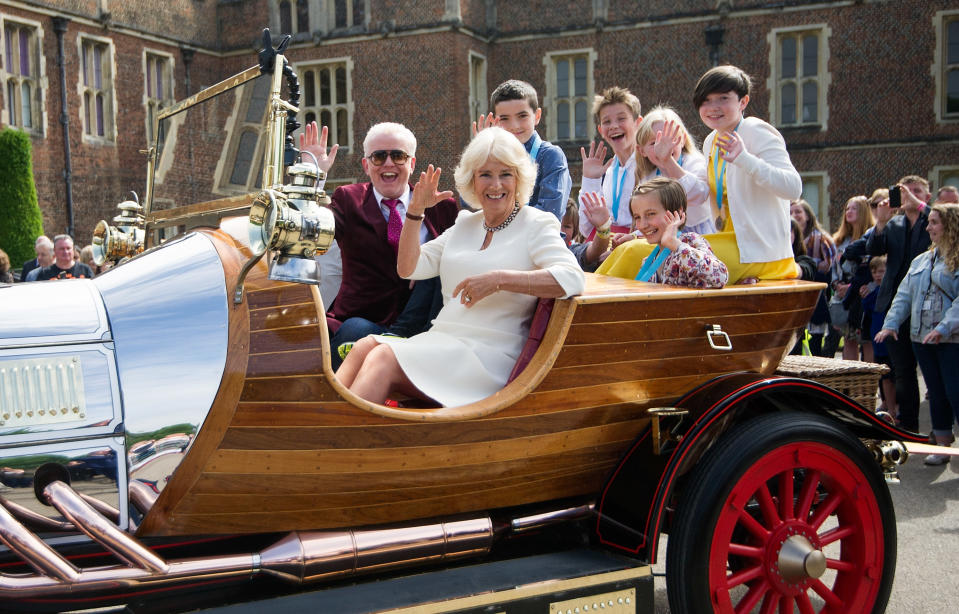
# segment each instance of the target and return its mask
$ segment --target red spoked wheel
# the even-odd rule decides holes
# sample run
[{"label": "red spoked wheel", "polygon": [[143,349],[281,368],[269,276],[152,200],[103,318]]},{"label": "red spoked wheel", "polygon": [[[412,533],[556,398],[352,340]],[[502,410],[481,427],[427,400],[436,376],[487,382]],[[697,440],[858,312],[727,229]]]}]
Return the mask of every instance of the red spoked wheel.
[{"label": "red spoked wheel", "polygon": [[780,614],[791,613],[852,614],[884,611],[893,577],[895,562],[895,524],[893,508],[879,468],[863,445],[840,425],[818,416],[788,413],[760,417],[727,434],[702,460],[690,478],[669,538],[667,558],[667,587],[673,613],[698,612]]}]

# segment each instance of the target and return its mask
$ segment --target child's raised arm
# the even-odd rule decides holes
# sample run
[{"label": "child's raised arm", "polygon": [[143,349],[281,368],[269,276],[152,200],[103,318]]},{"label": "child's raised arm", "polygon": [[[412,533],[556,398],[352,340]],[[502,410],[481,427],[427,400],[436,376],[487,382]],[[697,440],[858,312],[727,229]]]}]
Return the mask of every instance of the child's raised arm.
[{"label": "child's raised arm", "polygon": [[499,122],[492,112],[491,112],[486,115],[480,115],[477,120],[472,122],[472,136],[476,137],[479,132],[488,127],[497,126]]},{"label": "child's raised arm", "polygon": [[764,122],[757,122],[755,126],[759,132],[748,145],[737,131],[717,134],[721,158],[742,168],[756,184],[786,200],[795,200],[801,197],[802,189],[802,181],[791,161],[783,138],[777,130]]}]

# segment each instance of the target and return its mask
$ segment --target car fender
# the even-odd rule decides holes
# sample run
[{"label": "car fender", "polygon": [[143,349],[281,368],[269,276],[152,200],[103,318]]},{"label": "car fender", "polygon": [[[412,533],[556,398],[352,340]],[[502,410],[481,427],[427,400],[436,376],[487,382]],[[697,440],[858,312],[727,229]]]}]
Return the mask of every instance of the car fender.
[{"label": "car fender", "polygon": [[674,406],[686,411],[686,415],[661,418],[660,432],[667,431],[671,438],[661,442],[660,453],[656,453],[653,429],[648,427],[634,442],[604,486],[597,507],[596,531],[601,544],[627,552],[645,561],[655,562],[658,537],[661,529],[667,526],[670,508],[681,498],[682,478],[714,443],[730,428],[756,416],[783,410],[803,411],[825,415],[840,422],[859,438],[921,442],[926,441],[923,436],[896,428],[848,397],[818,382],[801,378],[766,376],[754,373],[734,373],[715,378],[694,389],[675,402]]}]

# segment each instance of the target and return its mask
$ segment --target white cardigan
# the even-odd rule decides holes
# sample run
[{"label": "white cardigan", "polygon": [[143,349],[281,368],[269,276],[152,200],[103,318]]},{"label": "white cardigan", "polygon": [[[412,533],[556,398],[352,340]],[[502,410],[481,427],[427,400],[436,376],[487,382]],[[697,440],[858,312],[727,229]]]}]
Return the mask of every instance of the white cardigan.
[{"label": "white cardigan", "polygon": [[[726,167],[726,189],[730,205],[728,213],[732,218],[742,263],[771,262],[792,257],[789,203],[801,196],[802,186],[801,178],[792,164],[782,136],[774,127],[756,117],[745,117],[736,132],[743,141],[744,149],[735,160]],[[713,131],[706,138],[702,146],[708,160],[717,132]],[[710,202],[715,204],[716,192],[710,191]]]}]

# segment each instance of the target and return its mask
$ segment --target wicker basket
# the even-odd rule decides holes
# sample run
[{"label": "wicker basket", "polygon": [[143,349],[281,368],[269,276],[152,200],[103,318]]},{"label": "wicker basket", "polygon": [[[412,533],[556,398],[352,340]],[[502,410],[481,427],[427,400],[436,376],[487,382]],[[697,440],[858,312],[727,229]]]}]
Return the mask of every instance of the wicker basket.
[{"label": "wicker basket", "polygon": [[848,396],[867,409],[874,410],[876,406],[876,394],[880,377],[889,371],[889,367],[883,364],[810,356],[788,355],[781,362],[776,372],[779,375],[809,379],[830,387]]}]

